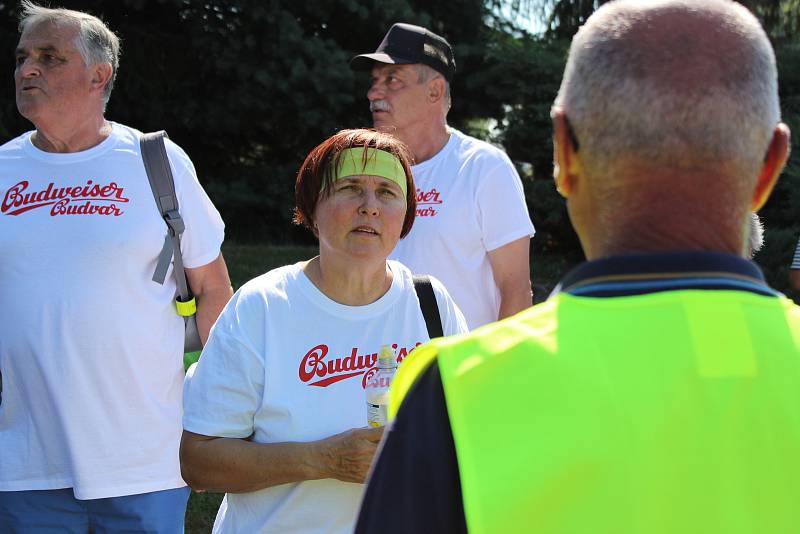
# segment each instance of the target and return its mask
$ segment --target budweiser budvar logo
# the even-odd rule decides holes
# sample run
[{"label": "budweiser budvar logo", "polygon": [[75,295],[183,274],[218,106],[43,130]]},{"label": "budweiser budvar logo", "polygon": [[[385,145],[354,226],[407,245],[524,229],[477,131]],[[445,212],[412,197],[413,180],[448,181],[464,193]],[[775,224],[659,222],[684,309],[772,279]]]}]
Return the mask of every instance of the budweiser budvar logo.
[{"label": "budweiser budvar logo", "polygon": [[417,188],[416,191],[416,200],[417,204],[416,213],[416,217],[431,217],[436,216],[438,212],[434,206],[442,205],[443,201],[440,199],[441,194],[435,187],[428,191]]},{"label": "budweiser budvar logo", "polygon": [[76,186],[58,187],[52,182],[45,188],[38,191],[28,191],[29,185],[28,181],[23,180],[11,187],[6,193],[0,206],[0,210],[3,214],[16,216],[34,209],[50,206],[50,216],[65,215],[94,215],[119,216],[124,213],[115,203],[126,203],[130,200],[123,196],[123,188],[118,186],[115,182],[111,182],[106,185],[96,184],[90,179],[83,185]]},{"label": "budweiser budvar logo", "polygon": [[[378,357],[378,353],[358,354],[358,347],[353,347],[350,354],[344,357],[328,358],[329,348],[326,344],[319,344],[309,350],[302,359],[299,366],[299,377],[301,381],[311,386],[325,387],[336,382],[357,376],[362,375],[362,388],[376,371],[374,366]],[[397,356],[398,364],[415,348],[422,343],[418,342],[411,348],[400,347],[396,344],[391,345]]]}]

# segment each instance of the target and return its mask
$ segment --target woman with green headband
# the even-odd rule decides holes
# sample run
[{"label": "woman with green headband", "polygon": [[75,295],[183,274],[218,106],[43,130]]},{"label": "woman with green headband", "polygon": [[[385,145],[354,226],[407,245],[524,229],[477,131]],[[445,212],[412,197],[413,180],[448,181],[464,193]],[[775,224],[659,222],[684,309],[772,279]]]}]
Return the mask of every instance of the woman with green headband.
[{"label": "woman with green headband", "polygon": [[[391,136],[370,130],[347,130],[337,133],[311,151],[297,174],[295,222],[309,228],[319,240],[319,256],[274,270],[246,283],[232,298],[215,325],[193,376],[187,381],[181,459],[184,478],[195,489],[228,492],[217,516],[214,532],[309,532],[348,533],[353,531],[366,474],[384,429],[365,428],[367,415],[364,387],[383,345],[390,346],[399,362],[429,337],[409,269],[387,258],[401,237],[410,232],[415,216],[415,191],[407,147]],[[466,331],[465,320],[442,285],[432,278],[445,336]]]}]

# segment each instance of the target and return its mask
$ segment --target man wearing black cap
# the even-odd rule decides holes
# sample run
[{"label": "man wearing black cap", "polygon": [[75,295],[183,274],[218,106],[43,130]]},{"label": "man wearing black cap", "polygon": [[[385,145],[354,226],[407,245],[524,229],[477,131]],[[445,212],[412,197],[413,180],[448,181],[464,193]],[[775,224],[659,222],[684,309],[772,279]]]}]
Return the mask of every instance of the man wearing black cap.
[{"label": "man wearing black cap", "polygon": [[534,230],[528,214],[520,178],[506,154],[497,148],[447,126],[446,117],[450,107],[450,82],[456,69],[452,48],[445,39],[420,26],[398,23],[392,26],[375,53],[356,56],[350,63],[354,69],[371,69],[372,83],[367,94],[375,127],[393,134],[408,145],[417,163],[412,167],[417,187],[417,217],[413,231],[399,243],[392,256],[416,272],[431,274],[443,282],[464,314],[471,329],[513,314],[531,305],[529,242]]}]

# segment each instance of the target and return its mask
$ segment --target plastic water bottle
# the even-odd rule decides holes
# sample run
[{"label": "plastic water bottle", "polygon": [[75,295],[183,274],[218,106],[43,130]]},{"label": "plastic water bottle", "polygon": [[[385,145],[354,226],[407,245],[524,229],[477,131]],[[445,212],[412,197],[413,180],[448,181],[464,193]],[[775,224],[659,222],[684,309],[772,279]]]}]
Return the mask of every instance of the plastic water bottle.
[{"label": "plastic water bottle", "polygon": [[384,426],[387,422],[387,412],[389,392],[389,387],[396,371],[397,365],[395,356],[391,348],[387,345],[383,345],[381,348],[375,370],[367,382],[365,388],[367,407],[367,422],[369,426],[374,427]]}]

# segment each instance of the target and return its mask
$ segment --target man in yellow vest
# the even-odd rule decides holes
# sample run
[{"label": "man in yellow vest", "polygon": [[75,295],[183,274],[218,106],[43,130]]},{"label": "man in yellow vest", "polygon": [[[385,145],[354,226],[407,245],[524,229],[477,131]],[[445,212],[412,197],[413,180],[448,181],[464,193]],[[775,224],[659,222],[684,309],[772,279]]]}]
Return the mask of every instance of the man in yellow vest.
[{"label": "man in yellow vest", "polygon": [[356,532],[585,533],[797,533],[800,496],[800,308],[768,286],[756,265],[744,259],[750,214],[764,205],[789,155],[789,129],[780,120],[774,52],[757,20],[743,7],[729,0],[623,0],[603,5],[574,37],[559,95],[553,107],[556,181],[588,260],[565,276],[549,301],[467,335],[441,339],[419,348],[402,365],[393,385],[390,413],[396,414],[371,475]]}]

